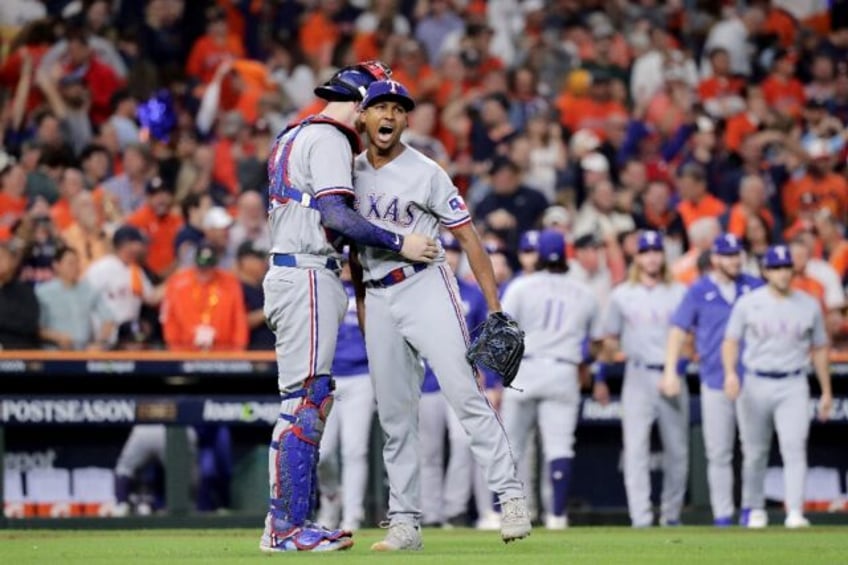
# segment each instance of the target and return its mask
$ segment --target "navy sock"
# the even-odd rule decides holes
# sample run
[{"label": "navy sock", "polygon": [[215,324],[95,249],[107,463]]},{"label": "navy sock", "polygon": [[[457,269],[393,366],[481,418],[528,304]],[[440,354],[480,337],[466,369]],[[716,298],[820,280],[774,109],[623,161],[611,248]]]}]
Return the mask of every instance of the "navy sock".
[{"label": "navy sock", "polygon": [[571,476],[572,458],[562,458],[553,460],[549,464],[549,471],[552,484],[553,496],[552,512],[554,516],[564,516],[567,502],[568,490]]}]

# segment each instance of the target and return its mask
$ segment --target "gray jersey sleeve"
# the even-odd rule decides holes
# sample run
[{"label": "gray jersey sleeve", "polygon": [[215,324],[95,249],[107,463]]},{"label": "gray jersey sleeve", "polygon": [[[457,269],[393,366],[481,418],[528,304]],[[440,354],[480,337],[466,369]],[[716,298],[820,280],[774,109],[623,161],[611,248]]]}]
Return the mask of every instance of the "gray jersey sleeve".
[{"label": "gray jersey sleeve", "polygon": [[733,307],[725,331],[725,339],[730,339],[738,341],[742,339],[744,335],[746,320],[746,312],[748,301],[743,296]]},{"label": "gray jersey sleeve", "polygon": [[623,313],[619,303],[620,297],[620,292],[614,291],[609,302],[602,327],[603,337],[612,336],[620,336],[623,329]]},{"label": "gray jersey sleeve", "polygon": [[520,281],[515,281],[507,287],[501,299],[501,305],[503,310],[518,321],[520,325],[521,323],[520,302],[518,298],[518,293],[515,289],[520,285]]},{"label": "gray jersey sleeve", "polygon": [[324,135],[316,138],[309,150],[308,158],[310,165],[309,170],[312,176],[315,195],[340,194],[353,195],[352,170],[353,154],[349,143],[341,132],[333,131],[333,135]]},{"label": "gray jersey sleeve", "polygon": [[438,167],[431,178],[431,189],[428,204],[430,209],[443,226],[450,228],[458,227],[470,221],[469,211],[463,199],[445,171]]}]

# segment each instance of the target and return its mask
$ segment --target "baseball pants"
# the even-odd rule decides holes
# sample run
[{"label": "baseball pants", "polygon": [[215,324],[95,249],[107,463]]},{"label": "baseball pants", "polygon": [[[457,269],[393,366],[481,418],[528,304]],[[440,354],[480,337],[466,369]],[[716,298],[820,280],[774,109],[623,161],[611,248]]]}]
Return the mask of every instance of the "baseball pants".
[{"label": "baseball pants", "polygon": [[700,390],[700,397],[703,435],[707,460],[707,474],[710,496],[710,501],[714,519],[731,518],[734,513],[733,487],[734,475],[732,463],[736,438],[736,415],[735,402],[728,399],[722,390],[712,389],[702,383]]},{"label": "baseball pants", "polygon": [[747,374],[738,403],[739,425],[743,456],[743,469],[742,508],[763,509],[765,504],[764,485],[773,433],[776,429],[784,470],[785,506],[790,511],[802,511],[807,467],[806,447],[810,424],[809,409],[810,392],[806,376],[773,379]]}]

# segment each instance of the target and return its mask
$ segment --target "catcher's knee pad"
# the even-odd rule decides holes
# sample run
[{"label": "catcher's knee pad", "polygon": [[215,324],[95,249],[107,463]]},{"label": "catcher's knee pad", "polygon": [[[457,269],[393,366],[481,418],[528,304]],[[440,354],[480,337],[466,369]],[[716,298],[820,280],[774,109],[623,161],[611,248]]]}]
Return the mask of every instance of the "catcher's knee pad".
[{"label": "catcher's knee pad", "polygon": [[319,453],[319,445],[324,428],[324,424],[332,405],[333,379],[328,375],[321,375],[307,380],[302,389],[283,397],[285,399],[299,397],[303,399],[291,415],[281,414],[291,424],[271,446],[277,449],[276,463],[277,487],[275,497],[272,501],[272,510],[276,517],[293,526],[302,525],[309,517],[315,503],[317,491],[317,480],[316,471]]}]

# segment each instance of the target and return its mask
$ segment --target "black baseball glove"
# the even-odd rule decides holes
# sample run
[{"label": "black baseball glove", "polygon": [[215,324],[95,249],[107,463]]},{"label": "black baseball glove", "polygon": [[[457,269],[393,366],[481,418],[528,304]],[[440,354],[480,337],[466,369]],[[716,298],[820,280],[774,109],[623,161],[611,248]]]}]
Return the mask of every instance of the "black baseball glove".
[{"label": "black baseball glove", "polygon": [[467,351],[466,358],[472,366],[479,364],[497,373],[501,376],[505,387],[510,387],[517,374],[524,352],[524,333],[519,327],[516,321],[504,312],[497,312],[489,315],[483,325],[479,334]]}]

